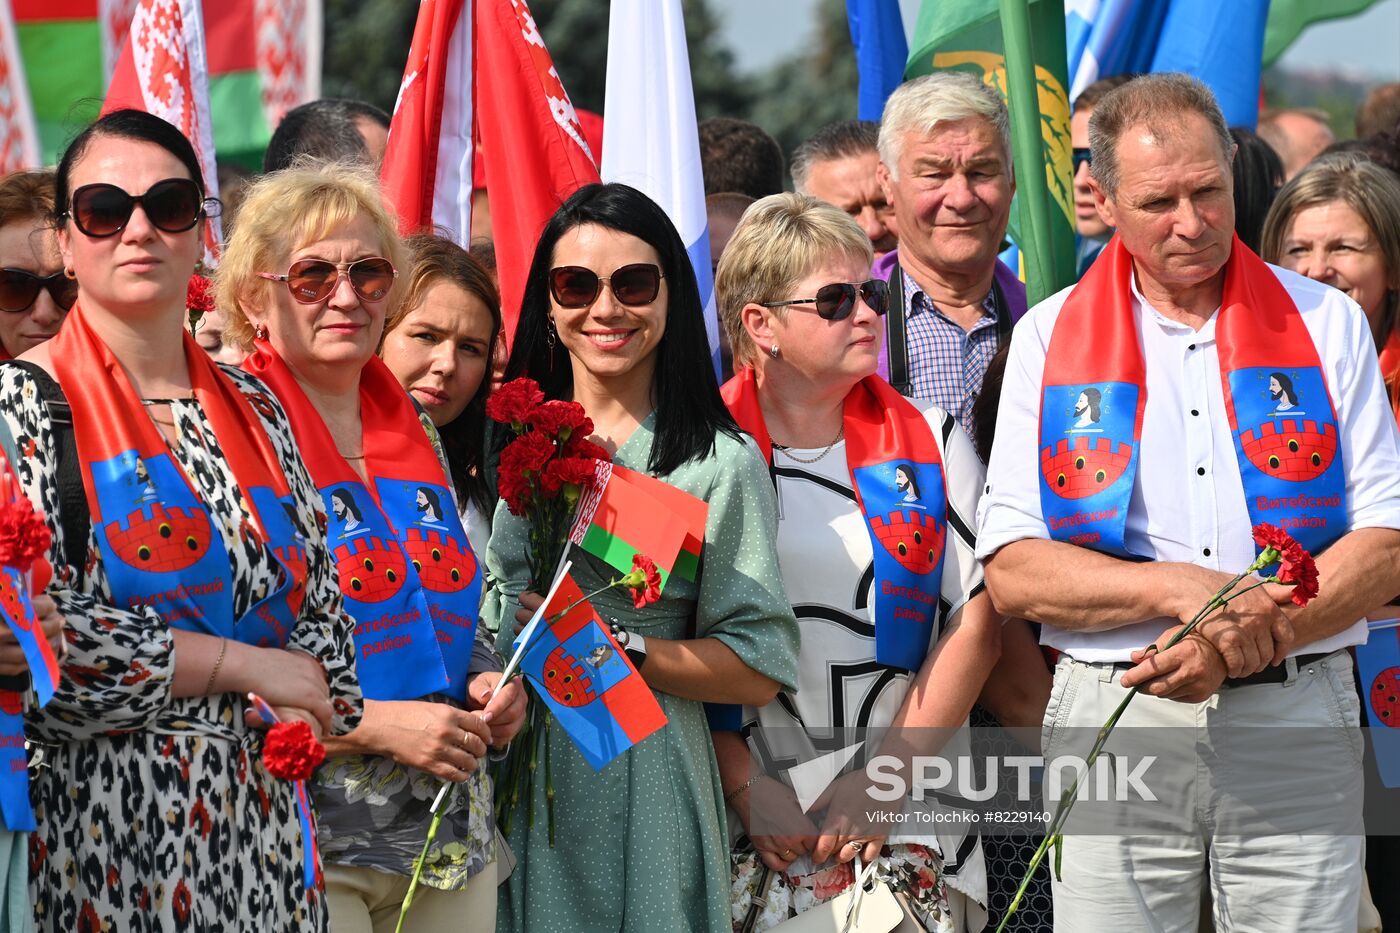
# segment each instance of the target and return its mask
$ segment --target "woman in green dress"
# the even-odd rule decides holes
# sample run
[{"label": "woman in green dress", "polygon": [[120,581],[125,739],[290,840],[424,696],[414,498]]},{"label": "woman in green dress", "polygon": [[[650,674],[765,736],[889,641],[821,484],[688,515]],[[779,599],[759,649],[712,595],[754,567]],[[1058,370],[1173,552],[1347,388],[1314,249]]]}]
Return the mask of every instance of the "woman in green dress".
[{"label": "woman in green dress", "polygon": [[[696,280],[683,243],[664,212],[643,194],[622,184],[586,186],[570,197],[545,227],[532,264],[506,379],[534,377],[550,398],[578,401],[594,422],[593,440],[607,449],[616,464],[651,474],[709,504],[698,583],[672,576],[661,601],[638,611],[622,591],[610,590],[592,600],[601,617],[619,622],[629,634],[628,649],[670,722],[597,772],[558,727],[549,731],[555,845],[549,845],[544,780],[534,780],[534,826],[520,801],[508,839],[519,863],[499,893],[498,930],[558,933],[729,931],[728,862],[722,792],[703,707],[704,702],[763,705],[794,684],[798,632],[777,564],[775,502],[765,464],[751,439],[741,433],[719,399]],[[492,587],[482,617],[499,629],[497,648],[507,654],[516,627],[540,601],[527,592],[527,525],[500,505],[486,557]],[[572,575],[587,593],[616,575],[609,566],[574,548]]]}]

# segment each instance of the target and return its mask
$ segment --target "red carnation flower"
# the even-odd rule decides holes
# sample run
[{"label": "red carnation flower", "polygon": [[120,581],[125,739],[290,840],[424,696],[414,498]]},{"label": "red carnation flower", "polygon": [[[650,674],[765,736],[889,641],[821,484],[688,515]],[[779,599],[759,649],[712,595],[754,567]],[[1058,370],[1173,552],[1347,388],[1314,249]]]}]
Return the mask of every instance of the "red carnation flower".
[{"label": "red carnation flower", "polygon": [[573,434],[562,447],[562,456],[570,458],[579,458],[595,460],[611,461],[611,455],[603,447],[587,439],[587,434],[591,433],[592,427],[591,422],[586,430],[581,430]]},{"label": "red carnation flower", "polygon": [[1295,542],[1293,547],[1283,553],[1280,559],[1278,576],[1281,583],[1292,586],[1291,599],[1297,606],[1303,607],[1318,595],[1319,589],[1317,568],[1313,559],[1308,552]]},{"label": "red carnation flower", "polygon": [[641,553],[633,556],[633,570],[623,580],[629,588],[636,608],[640,609],[660,599],[662,579],[656,564],[653,560]]},{"label": "red carnation flower", "polygon": [[594,477],[596,460],[576,457],[561,457],[550,461],[541,477],[541,486],[546,495],[554,496],[565,483],[580,486],[591,483]]},{"label": "red carnation flower", "polygon": [[544,402],[544,395],[535,380],[522,377],[506,383],[492,393],[486,403],[486,415],[494,421],[505,424],[516,425],[523,425],[534,408]]},{"label": "red carnation flower", "polygon": [[325,759],[326,751],[306,722],[298,720],[275,724],[269,729],[264,743],[263,762],[268,772],[274,776],[289,780],[305,780],[310,778],[315,770]]},{"label": "red carnation flower", "polygon": [[191,323],[197,323],[202,316],[214,309],[213,284],[209,279],[195,272],[191,277],[188,284],[186,305]]},{"label": "red carnation flower", "polygon": [[574,402],[551,400],[538,405],[527,416],[527,422],[537,430],[564,442],[577,433],[587,435],[592,433],[593,423],[586,415],[582,406]]},{"label": "red carnation flower", "polygon": [[1309,601],[1318,595],[1318,576],[1315,562],[1307,550],[1285,531],[1271,524],[1262,523],[1254,526],[1253,535],[1256,544],[1262,549],[1272,549],[1279,554],[1277,575],[1279,582],[1293,587],[1291,598],[1298,607],[1306,606]]},{"label": "red carnation flower", "polygon": [[503,449],[498,472],[498,491],[514,515],[524,515],[534,491],[542,485],[540,475],[557,450],[553,442],[538,431],[531,431],[518,437]]},{"label": "red carnation flower", "polygon": [[1281,554],[1285,553],[1291,547],[1298,547],[1297,541],[1285,531],[1278,527],[1267,523],[1261,523],[1253,526],[1252,532],[1255,543],[1262,549],[1267,548],[1272,548]]},{"label": "red carnation flower", "polygon": [[0,564],[24,573],[29,571],[35,562],[46,554],[50,546],[52,536],[43,514],[35,511],[31,503],[22,496],[0,507]]}]

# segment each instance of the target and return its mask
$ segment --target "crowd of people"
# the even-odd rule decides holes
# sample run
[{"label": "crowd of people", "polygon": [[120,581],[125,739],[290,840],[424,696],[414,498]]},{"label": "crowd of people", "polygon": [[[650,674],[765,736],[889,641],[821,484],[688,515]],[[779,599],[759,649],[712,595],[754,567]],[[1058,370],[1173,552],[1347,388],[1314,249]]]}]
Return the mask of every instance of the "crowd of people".
[{"label": "crowd of people", "polygon": [[[899,914],[881,930],[979,931],[1003,920],[1040,837],[947,817],[969,802],[919,794],[902,801],[927,829],[910,838],[859,814],[873,801],[867,764],[882,755],[909,776],[916,755],[980,758],[996,725],[1022,755],[1082,755],[1130,690],[1141,692],[1122,724],[1192,735],[1176,833],[1139,827],[1072,837],[1057,872],[1032,872],[1009,930],[1365,930],[1400,924],[1400,847],[1359,830],[1364,799],[1387,801],[1361,737],[1363,697],[1352,654],[1400,588],[1400,85],[1378,89],[1360,110],[1357,141],[1335,143],[1323,113],[1266,111],[1256,132],[1228,127],[1209,89],[1182,74],[1109,77],[1080,94],[1071,118],[1078,283],[1033,306],[1004,252],[1018,173],[1003,98],[979,79],[947,71],[907,81],[891,94],[881,120],[824,126],[791,154],[755,125],[725,118],[700,125],[724,371],[717,375],[687,246],[658,204],[626,184],[588,185],[569,195],[540,234],[514,333],[505,334],[484,198],[470,251],[439,232],[403,237],[376,181],[389,119],[365,103],[320,100],[291,111],[256,177],[222,179],[225,203],[209,197],[193,146],[159,117],[119,109],[80,132],[55,168],[0,179],[0,443],[16,487],[47,517],[53,578],[31,603],[62,674],[50,703],[23,701],[34,830],[0,832],[0,931],[319,930],[384,933],[407,911],[407,930],[757,932],[878,888]],[[699,571],[643,607],[615,588],[592,597],[666,715],[666,726],[597,770],[558,727],[542,735],[543,779],[496,809],[497,764],[539,699],[502,672],[518,630],[541,606],[529,524],[497,499],[502,438],[485,415],[492,388],[521,377],[587,411],[592,441],[618,465],[656,478],[707,504]],[[1300,608],[1278,583],[1260,584],[1170,648],[1154,651],[1256,554],[1256,524],[1281,524],[1316,555],[1319,595]],[[307,783],[313,830],[296,784],[270,776],[260,757],[267,724],[248,694],[320,737],[328,757]],[[207,311],[191,314],[191,285],[210,218],[221,212],[227,236]],[[1259,820],[1308,809],[1323,831],[1231,833],[1225,816],[1244,806]],[[794,768],[851,745],[865,742],[814,798]],[[585,593],[608,585],[612,567],[574,548],[572,575]],[[1231,738],[1262,726],[1307,728],[1311,748]],[[0,679],[28,669],[10,630],[0,633]]]}]

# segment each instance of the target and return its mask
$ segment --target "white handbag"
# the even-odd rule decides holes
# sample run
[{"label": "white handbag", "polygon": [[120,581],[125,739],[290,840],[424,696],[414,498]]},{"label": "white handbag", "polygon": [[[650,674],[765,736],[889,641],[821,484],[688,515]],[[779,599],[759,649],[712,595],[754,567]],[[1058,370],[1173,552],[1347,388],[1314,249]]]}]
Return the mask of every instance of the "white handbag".
[{"label": "white handbag", "polygon": [[847,891],[772,928],[773,933],[892,933],[905,919],[906,915],[890,888],[875,877],[875,862],[863,867],[858,855],[853,865],[855,882]]}]

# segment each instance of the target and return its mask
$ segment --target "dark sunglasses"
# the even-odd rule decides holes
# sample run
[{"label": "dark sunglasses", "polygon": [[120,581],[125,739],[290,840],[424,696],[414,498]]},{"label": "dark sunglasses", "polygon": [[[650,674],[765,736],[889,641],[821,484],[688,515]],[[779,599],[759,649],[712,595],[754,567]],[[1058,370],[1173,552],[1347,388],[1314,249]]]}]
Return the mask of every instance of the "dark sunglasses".
[{"label": "dark sunglasses", "polygon": [[381,257],[370,257],[347,263],[335,263],[320,259],[303,259],[293,264],[285,275],[263,272],[256,273],[260,278],[287,283],[290,294],[297,303],[309,304],[321,302],[329,298],[338,286],[342,274],[347,276],[355,294],[363,301],[380,301],[386,297],[398,274],[388,259]]},{"label": "dark sunglasses", "polygon": [[61,271],[42,277],[26,270],[3,268],[0,272],[0,311],[18,313],[29,309],[35,302],[41,289],[47,289],[55,304],[64,311],[69,310],[76,301],[78,294],[78,284],[76,280],[65,277]]},{"label": "dark sunglasses", "polygon": [[663,273],[655,264],[639,263],[620,267],[607,277],[601,277],[588,268],[575,266],[556,267],[549,272],[550,290],[555,302],[562,308],[575,309],[589,306],[597,299],[604,283],[608,284],[618,302],[624,305],[637,306],[649,304],[657,298]]},{"label": "dark sunglasses", "polygon": [[887,281],[872,279],[859,284],[847,283],[835,283],[820,287],[814,298],[758,303],[770,308],[814,303],[816,312],[823,320],[838,321],[847,319],[854,312],[857,293],[869,308],[878,315],[886,315],[889,303],[889,287]]},{"label": "dark sunglasses", "polygon": [[1092,161],[1092,154],[1090,148],[1076,147],[1072,151],[1072,162],[1073,172],[1077,173],[1081,165],[1089,165]]},{"label": "dark sunglasses", "polygon": [[169,178],[155,183],[143,195],[135,196],[115,185],[102,183],[82,186],[73,193],[70,209],[65,216],[71,216],[80,231],[91,238],[104,238],[120,233],[129,222],[136,205],[141,205],[149,222],[158,229],[167,233],[180,233],[192,229],[206,212],[206,202],[197,184],[189,178]]}]

